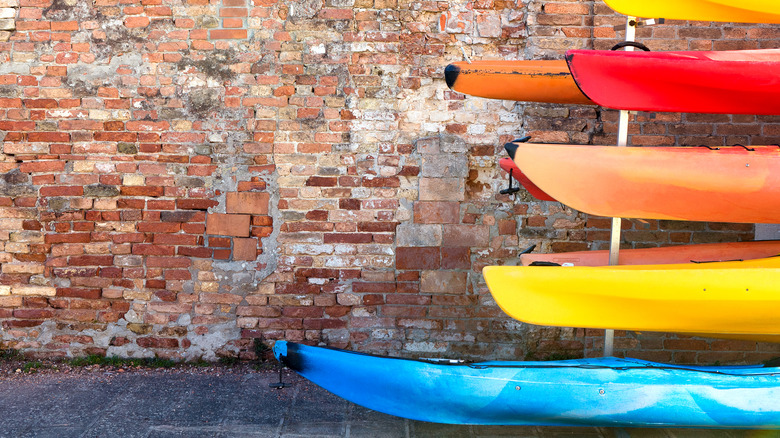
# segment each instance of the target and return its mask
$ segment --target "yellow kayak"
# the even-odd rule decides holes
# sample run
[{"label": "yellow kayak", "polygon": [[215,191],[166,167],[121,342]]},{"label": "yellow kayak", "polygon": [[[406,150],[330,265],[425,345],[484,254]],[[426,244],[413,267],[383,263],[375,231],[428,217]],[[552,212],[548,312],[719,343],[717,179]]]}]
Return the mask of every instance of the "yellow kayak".
[{"label": "yellow kayak", "polygon": [[691,264],[604,266],[600,267],[512,266],[490,266],[484,268],[483,273],[491,293],[504,312],[517,320],[539,325],[625,330],[735,335],[742,339],[765,340],[780,332],[780,256],[753,260]]},{"label": "yellow kayak", "polygon": [[605,0],[607,5],[621,14],[638,17],[675,19],[682,20],[732,22],[755,23],[780,23],[780,10],[777,0],[744,0],[740,1],[726,0]]}]

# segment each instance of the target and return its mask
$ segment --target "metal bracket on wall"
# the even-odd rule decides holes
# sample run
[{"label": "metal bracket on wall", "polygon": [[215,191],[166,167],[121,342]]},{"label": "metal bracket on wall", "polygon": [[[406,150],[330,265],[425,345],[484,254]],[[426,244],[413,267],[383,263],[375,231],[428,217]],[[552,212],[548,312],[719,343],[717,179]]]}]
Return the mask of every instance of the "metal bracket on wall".
[{"label": "metal bracket on wall", "polygon": [[627,29],[627,26],[636,27],[643,27],[657,25],[666,23],[664,18],[654,18],[642,20],[636,19],[631,20],[626,24],[612,26],[615,31],[622,31]]}]

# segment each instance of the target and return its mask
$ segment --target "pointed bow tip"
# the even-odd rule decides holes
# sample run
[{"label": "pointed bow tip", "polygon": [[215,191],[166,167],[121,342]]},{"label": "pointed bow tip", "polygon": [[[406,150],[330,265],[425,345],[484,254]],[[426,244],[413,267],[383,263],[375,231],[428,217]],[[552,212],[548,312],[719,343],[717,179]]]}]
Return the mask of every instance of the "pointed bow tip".
[{"label": "pointed bow tip", "polygon": [[277,360],[282,361],[282,358],[287,355],[287,341],[279,340],[274,343],[273,349],[273,353]]},{"label": "pointed bow tip", "polygon": [[450,89],[454,89],[453,87],[461,70],[460,67],[454,64],[449,64],[445,69],[445,80],[447,85]]},{"label": "pointed bow tip", "polygon": [[281,341],[281,340],[274,343],[273,352],[277,360],[289,368],[297,372],[303,371],[307,347],[301,345],[293,342]]}]

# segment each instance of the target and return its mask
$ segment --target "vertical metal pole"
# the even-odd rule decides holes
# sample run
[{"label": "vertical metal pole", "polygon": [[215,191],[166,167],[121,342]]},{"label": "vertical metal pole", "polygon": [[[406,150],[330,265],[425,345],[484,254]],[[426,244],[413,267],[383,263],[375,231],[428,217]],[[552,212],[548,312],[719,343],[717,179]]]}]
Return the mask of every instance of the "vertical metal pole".
[{"label": "vertical metal pole", "polygon": [[[612,221],[610,247],[609,265],[618,265],[619,261],[619,252],[621,236],[621,230],[622,218],[613,218]],[[618,136],[618,147],[627,146],[628,140],[628,133],[629,111],[621,110],[619,115]],[[606,330],[604,342],[604,356],[612,356],[614,353],[614,330]],[[636,24],[636,17],[627,17],[626,32],[626,36],[625,41],[635,41],[636,33],[636,26],[631,23]],[[628,46],[626,51],[633,51],[634,47]]]}]

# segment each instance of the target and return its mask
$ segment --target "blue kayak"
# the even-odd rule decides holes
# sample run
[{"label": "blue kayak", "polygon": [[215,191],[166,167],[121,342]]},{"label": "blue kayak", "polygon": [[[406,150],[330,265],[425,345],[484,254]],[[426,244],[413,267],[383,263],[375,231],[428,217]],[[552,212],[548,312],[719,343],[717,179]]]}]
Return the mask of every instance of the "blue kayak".
[{"label": "blue kayak", "polygon": [[747,366],[709,367],[667,365],[633,359],[603,358],[542,362],[507,362],[495,361],[472,363],[414,360],[376,356],[325,347],[314,347],[277,340],[273,351],[278,360],[319,386],[354,403],[381,412],[420,421],[456,424],[501,425],[668,427],[735,428],[780,428],[780,367]]}]

